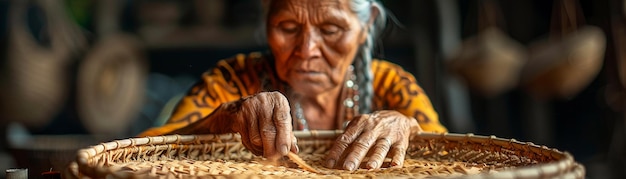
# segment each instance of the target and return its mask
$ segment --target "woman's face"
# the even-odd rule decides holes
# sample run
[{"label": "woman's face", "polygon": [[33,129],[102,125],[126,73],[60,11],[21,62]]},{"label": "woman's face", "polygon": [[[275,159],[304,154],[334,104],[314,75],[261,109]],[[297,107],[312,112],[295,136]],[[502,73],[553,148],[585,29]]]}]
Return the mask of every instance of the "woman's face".
[{"label": "woman's face", "polygon": [[289,84],[297,92],[303,94],[317,94],[334,88],[343,83],[347,69],[351,65],[360,45],[365,41],[367,34],[366,29],[349,8],[349,0],[273,0],[271,5],[267,24],[268,42],[275,57],[278,76]]}]

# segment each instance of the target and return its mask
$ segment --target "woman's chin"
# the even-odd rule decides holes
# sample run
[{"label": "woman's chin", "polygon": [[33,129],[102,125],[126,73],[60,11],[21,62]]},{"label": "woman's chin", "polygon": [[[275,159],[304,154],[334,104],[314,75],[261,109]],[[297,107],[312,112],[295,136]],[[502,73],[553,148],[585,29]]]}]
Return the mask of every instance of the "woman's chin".
[{"label": "woman's chin", "polygon": [[332,87],[332,86],[326,83],[317,82],[309,81],[296,81],[291,85],[295,92],[305,96],[317,95],[328,91],[333,88]]}]

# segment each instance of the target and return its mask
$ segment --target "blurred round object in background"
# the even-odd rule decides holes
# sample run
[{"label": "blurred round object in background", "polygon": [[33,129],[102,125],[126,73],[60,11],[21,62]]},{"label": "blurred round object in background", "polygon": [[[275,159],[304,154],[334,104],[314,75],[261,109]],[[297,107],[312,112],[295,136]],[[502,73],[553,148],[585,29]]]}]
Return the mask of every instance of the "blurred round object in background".
[{"label": "blurred round object in background", "polygon": [[18,121],[26,125],[30,128],[40,128],[48,124],[61,109],[65,103],[68,96],[68,75],[66,72],[68,65],[67,61],[61,61],[59,56],[55,54],[49,53],[31,48],[25,47],[30,45],[27,39],[20,39],[20,35],[11,35],[20,43],[12,43],[9,48],[9,59],[7,62],[7,75],[3,81],[2,100],[2,113],[5,119],[12,121]]},{"label": "blurred round object in background", "polygon": [[576,95],[590,84],[600,71],[603,63],[606,44],[606,38],[603,30],[597,27],[585,25],[585,19],[578,0],[554,0],[549,39],[535,43],[530,46],[530,59],[527,65],[523,71],[522,82],[525,88],[533,95],[540,98],[570,98]]},{"label": "blurred round object in background", "polygon": [[[54,3],[57,1],[35,1],[31,3],[27,1],[12,1],[9,9],[8,28],[8,57],[5,75],[2,81],[0,109],[5,120],[20,122],[30,128],[40,128],[48,124],[53,117],[57,114],[65,104],[68,95],[69,77],[67,72],[73,60],[86,46],[86,41],[79,28],[68,20],[61,3]],[[29,20],[28,16],[30,7],[37,7],[43,17],[41,22],[43,27],[40,32],[32,29],[28,26]],[[40,43],[34,34],[46,34],[49,39],[49,43]]]},{"label": "blurred round object in background", "polygon": [[566,98],[571,97],[577,94],[587,86],[597,75],[601,69],[605,51],[606,41],[605,36],[602,30],[593,26],[584,26],[576,31],[568,33],[568,35],[557,41],[549,41],[541,42],[531,46],[530,51],[530,59],[527,65],[523,71],[522,83],[533,95],[544,98],[556,97],[561,98]]},{"label": "blurred round object in background", "polygon": [[519,73],[527,57],[526,52],[523,46],[507,36],[499,29],[493,27],[481,31],[478,35],[465,40],[450,61],[449,67],[452,72],[461,76],[469,87],[483,95],[488,96],[494,96],[499,94],[514,87],[518,84]]},{"label": "blurred round object in background", "polygon": [[86,56],[79,66],[78,72],[77,89],[77,107],[79,116],[87,130],[94,134],[112,136],[119,136],[123,135],[127,132],[128,126],[137,116],[143,103],[146,78],[148,72],[142,49],[139,42],[134,37],[118,34],[102,38]]}]

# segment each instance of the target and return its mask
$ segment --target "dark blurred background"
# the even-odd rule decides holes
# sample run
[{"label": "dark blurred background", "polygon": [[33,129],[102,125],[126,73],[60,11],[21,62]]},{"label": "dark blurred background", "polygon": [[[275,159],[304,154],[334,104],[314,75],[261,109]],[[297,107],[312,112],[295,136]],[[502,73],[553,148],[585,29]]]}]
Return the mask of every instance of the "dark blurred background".
[{"label": "dark blurred background", "polygon": [[[268,50],[263,40],[261,0],[0,0],[0,129],[0,170],[11,168],[29,168],[32,177],[49,170],[62,170],[67,161],[74,159],[75,149],[114,139],[128,138],[150,127],[162,124],[181,95],[209,68],[219,60],[236,54]],[[382,0],[393,17],[375,55],[399,64],[414,74],[431,99],[444,124],[453,133],[473,133],[527,141],[569,152],[586,167],[588,178],[626,178],[626,139],[624,110],[626,67],[626,6],[622,0],[438,0],[400,1]]]}]

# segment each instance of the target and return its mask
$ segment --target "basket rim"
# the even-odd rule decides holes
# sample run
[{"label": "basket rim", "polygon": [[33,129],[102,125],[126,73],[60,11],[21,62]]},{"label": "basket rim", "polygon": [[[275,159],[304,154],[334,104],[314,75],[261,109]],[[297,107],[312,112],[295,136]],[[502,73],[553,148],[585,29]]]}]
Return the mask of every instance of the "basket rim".
[{"label": "basket rim", "polygon": [[[539,155],[549,156],[557,159],[554,161],[528,166],[517,167],[514,169],[507,169],[493,173],[484,173],[476,175],[467,175],[474,177],[500,178],[505,177],[524,177],[539,178],[542,176],[548,176],[556,174],[564,174],[576,167],[582,168],[582,174],[584,177],[584,166],[576,162],[573,157],[569,152],[563,151],[545,146],[535,144],[531,142],[523,142],[512,139],[499,138],[493,135],[489,136],[479,135],[475,135],[471,133],[464,134],[450,133],[438,133],[423,132],[416,133],[410,136],[428,140],[436,140],[477,143],[499,146],[503,148],[519,149]],[[232,132],[227,134],[178,135],[169,135],[131,138],[112,141],[91,146],[77,151],[77,157],[74,162],[77,164],[79,173],[89,176],[96,176],[96,178],[108,176],[113,172],[107,167],[99,167],[95,168],[90,166],[89,159],[93,157],[108,151],[131,147],[137,147],[147,145],[159,145],[176,144],[179,146],[201,144],[206,144],[202,142],[212,142],[223,143],[241,139],[240,135]],[[298,138],[317,139],[326,139],[335,138],[344,132],[341,130],[311,130],[309,131],[294,131],[294,135]],[[581,172],[577,172],[575,176],[579,176]]]}]

